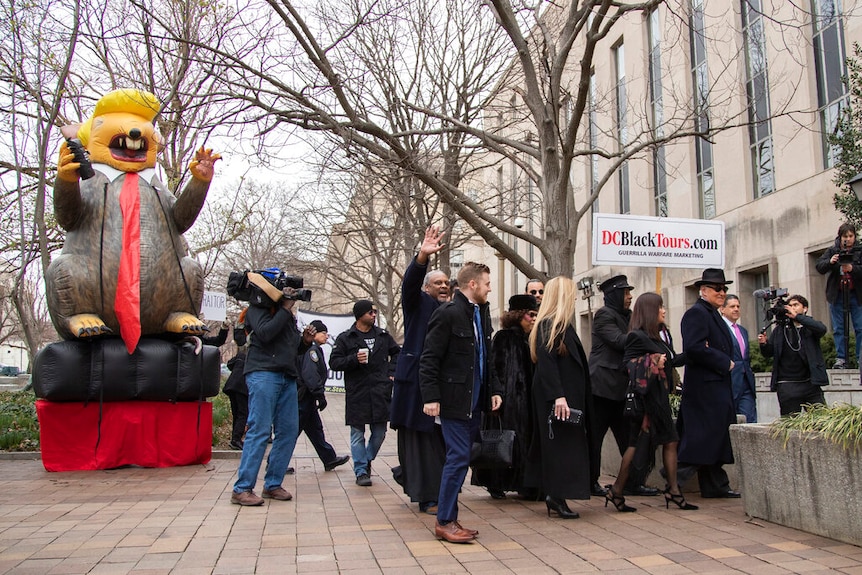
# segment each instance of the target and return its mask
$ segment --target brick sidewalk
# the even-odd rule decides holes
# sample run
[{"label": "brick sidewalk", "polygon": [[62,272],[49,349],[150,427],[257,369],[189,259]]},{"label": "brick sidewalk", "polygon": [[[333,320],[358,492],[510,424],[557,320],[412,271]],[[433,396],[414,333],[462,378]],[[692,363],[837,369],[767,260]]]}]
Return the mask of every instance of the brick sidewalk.
[{"label": "brick sidewalk", "polygon": [[[372,488],[356,487],[350,464],[327,473],[302,435],[295,458],[296,476],[288,476],[284,486],[296,496],[292,502],[267,501],[262,508],[241,508],[228,502],[239,459],[231,451],[207,465],[165,469],[126,469],[91,472],[47,473],[38,460],[0,460],[0,573],[68,574],[175,573],[180,574],[309,573],[392,574],[453,573],[745,573],[764,575],[787,573],[862,573],[862,548],[745,517],[740,500],[704,500],[693,494],[688,499],[702,508],[698,511],[665,510],[662,498],[628,498],[639,512],[625,514],[603,507],[603,500],[569,502],[582,518],[571,521],[547,518],[544,504],[515,499],[492,500],[484,490],[466,485],[460,499],[462,523],[481,532],[476,544],[454,545],[433,538],[433,517],[418,512],[391,477],[390,467],[396,465],[395,433],[391,431],[375,464]],[[339,453],[348,453],[348,429],[343,424],[343,397],[330,393],[329,408],[323,412],[328,438]]]}]

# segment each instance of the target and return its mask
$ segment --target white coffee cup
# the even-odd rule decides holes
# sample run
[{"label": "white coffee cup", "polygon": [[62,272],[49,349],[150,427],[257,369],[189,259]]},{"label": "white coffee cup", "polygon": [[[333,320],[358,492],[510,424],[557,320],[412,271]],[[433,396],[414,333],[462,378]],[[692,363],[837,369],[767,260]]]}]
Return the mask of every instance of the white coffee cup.
[{"label": "white coffee cup", "polygon": [[367,364],[369,360],[369,349],[365,348],[359,348],[357,356],[360,364]]}]

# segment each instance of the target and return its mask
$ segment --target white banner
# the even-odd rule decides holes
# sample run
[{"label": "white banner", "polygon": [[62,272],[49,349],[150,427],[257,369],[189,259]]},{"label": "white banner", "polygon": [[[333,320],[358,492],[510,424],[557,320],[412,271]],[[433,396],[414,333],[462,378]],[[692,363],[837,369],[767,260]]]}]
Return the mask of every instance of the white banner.
[{"label": "white banner", "polygon": [[707,268],[723,268],[725,263],[725,226],[723,221],[623,215],[617,214],[593,213],[593,265],[609,265],[646,267]]},{"label": "white banner", "polygon": [[201,311],[202,319],[209,321],[217,321],[222,322],[226,320],[226,294],[221,292],[209,291],[204,290]]},{"label": "white banner", "polygon": [[[352,315],[333,315],[303,310],[298,310],[297,314],[300,331],[314,320],[320,320],[327,326],[328,330],[327,342],[322,346],[324,357],[328,365],[332,348],[338,335],[350,328],[353,324],[355,320]],[[328,368],[328,377],[326,385],[327,391],[333,391],[344,392],[344,375],[342,371],[334,371]]]}]

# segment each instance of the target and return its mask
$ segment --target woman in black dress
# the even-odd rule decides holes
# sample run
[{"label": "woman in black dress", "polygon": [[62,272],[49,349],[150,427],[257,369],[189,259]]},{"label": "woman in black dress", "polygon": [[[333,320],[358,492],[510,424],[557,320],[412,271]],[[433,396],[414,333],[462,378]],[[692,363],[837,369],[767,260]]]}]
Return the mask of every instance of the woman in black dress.
[{"label": "woman in black dress", "polygon": [[622,493],[635,452],[635,446],[641,432],[650,433],[650,445],[662,445],[662,455],[668,483],[665,492],[666,508],[672,503],[685,510],[693,510],[698,508],[686,502],[676,481],[678,436],[673,420],[668,397],[673,385],[673,369],[684,362],[683,356],[675,354],[669,342],[661,337],[666,314],[661,295],[649,292],[639,296],[634,305],[629,332],[626,342],[624,360],[629,370],[630,389],[634,388],[641,399],[644,407],[644,415],[630,419],[629,445],[622,458],[620,470],[616,480],[606,495],[606,506],[609,501],[619,511],[636,511],[626,504]]},{"label": "woman in black dress", "polygon": [[472,485],[485,486],[493,499],[503,499],[506,491],[516,491],[526,498],[535,499],[535,491],[524,487],[524,476],[527,464],[526,457],[531,438],[534,418],[531,412],[532,402],[530,395],[533,376],[533,364],[531,359],[528,338],[536,319],[538,307],[537,299],[531,295],[519,294],[509,298],[509,310],[500,317],[501,329],[494,335],[491,353],[491,359],[495,374],[499,380],[503,390],[503,404],[497,412],[487,412],[482,426],[486,429],[506,429],[516,431],[512,467],[507,469],[474,469],[471,480]]},{"label": "woman in black dress", "polygon": [[[578,513],[571,511],[565,499],[589,500],[590,496],[590,457],[588,436],[591,393],[588,363],[581,343],[574,329],[575,312],[578,293],[574,281],[564,277],[555,277],[546,284],[544,295],[530,339],[531,355],[536,365],[533,381],[532,394],[536,421],[527,472],[528,485],[540,488],[544,492],[548,515],[553,511],[561,518],[572,519],[579,517]],[[578,409],[582,417],[579,423],[562,422],[578,414]]]}]

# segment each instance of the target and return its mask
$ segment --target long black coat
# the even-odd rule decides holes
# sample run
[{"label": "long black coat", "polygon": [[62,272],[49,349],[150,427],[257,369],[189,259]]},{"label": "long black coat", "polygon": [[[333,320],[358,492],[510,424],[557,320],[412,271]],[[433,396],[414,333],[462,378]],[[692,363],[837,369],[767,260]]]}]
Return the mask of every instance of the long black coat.
[{"label": "long black coat", "polygon": [[532,411],[533,402],[531,397],[533,369],[526,332],[518,325],[498,332],[493,337],[491,356],[495,374],[500,383],[502,391],[502,405],[498,411],[486,414],[483,424],[484,429],[507,429],[516,431],[516,440],[512,468],[503,470],[478,469],[473,472],[471,484],[483,486],[502,491],[520,491],[525,484],[524,480],[527,464],[527,455],[533,434],[535,415]]},{"label": "long black coat", "polygon": [[435,427],[434,418],[424,414],[422,398],[419,385],[419,363],[431,315],[441,304],[421,289],[428,266],[419,264],[415,257],[404,274],[402,285],[402,306],[404,322],[404,341],[395,372],[395,377],[391,403],[391,415],[390,424],[393,429],[406,428],[424,432],[433,432]]},{"label": "long black coat", "polygon": [[[582,345],[574,329],[570,326],[562,336],[568,353],[562,355],[547,350],[547,343],[550,326],[547,320],[533,327],[539,331],[537,335],[537,361],[533,380],[532,393],[536,420],[529,458],[530,462],[526,480],[529,486],[538,487],[551,497],[571,499],[590,499],[590,443],[587,433],[592,402],[591,384],[587,361]],[[548,419],[557,398],[564,396],[570,408],[584,410],[585,420],[581,427],[562,423],[553,423],[553,439],[549,439],[549,428]]]},{"label": "long black coat", "polygon": [[687,358],[678,426],[681,431],[678,458],[680,462],[696,465],[734,463],[728,427],[736,421],[731,378],[730,365],[733,354],[733,337],[718,311],[711,304],[699,298],[696,303],[685,312],[681,321],[683,348]]},{"label": "long black coat", "polygon": [[593,320],[592,337],[592,346],[589,357],[589,369],[592,386],[592,393],[603,398],[618,401],[624,401],[628,379],[623,362],[623,358],[628,330],[628,318],[616,310],[606,305],[596,312]]},{"label": "long black coat", "polygon": [[[345,390],[345,424],[359,426],[372,423],[386,423],[389,418],[393,376],[400,348],[392,337],[387,331],[373,325],[368,333],[360,332],[355,325],[339,335],[330,356],[330,369],[344,372]],[[356,354],[360,348],[368,348],[366,339],[374,338],[373,348],[367,364],[360,364]]]}]

